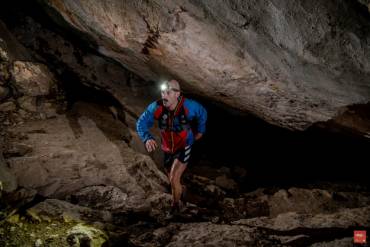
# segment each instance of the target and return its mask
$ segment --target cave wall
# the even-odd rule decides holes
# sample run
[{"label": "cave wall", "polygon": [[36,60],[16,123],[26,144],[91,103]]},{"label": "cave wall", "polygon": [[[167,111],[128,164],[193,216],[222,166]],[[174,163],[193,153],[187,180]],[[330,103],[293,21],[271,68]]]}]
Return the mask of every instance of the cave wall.
[{"label": "cave wall", "polygon": [[85,37],[101,53],[116,60],[131,71],[140,75],[145,79],[154,81],[174,77],[181,81],[185,90],[199,95],[203,95],[213,101],[222,102],[238,110],[252,113],[271,123],[290,129],[303,130],[315,123],[331,119],[353,104],[364,104],[369,101],[370,93],[368,80],[370,71],[369,18],[366,6],[354,1],[322,1],[318,2],[296,1],[173,1],[117,1],[113,0],[101,2],[89,1],[53,0],[55,1],[42,1],[48,13],[61,25],[68,25]]}]

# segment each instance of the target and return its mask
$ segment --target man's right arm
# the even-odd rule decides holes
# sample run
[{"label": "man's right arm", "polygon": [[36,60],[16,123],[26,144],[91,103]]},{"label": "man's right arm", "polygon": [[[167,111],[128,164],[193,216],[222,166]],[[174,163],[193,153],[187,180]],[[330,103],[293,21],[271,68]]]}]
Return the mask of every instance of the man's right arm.
[{"label": "man's right arm", "polygon": [[149,129],[153,126],[154,122],[154,113],[157,107],[157,103],[153,101],[141,115],[138,119],[136,125],[136,129],[139,136],[141,140],[145,143],[149,140],[154,140],[153,136],[150,134]]}]

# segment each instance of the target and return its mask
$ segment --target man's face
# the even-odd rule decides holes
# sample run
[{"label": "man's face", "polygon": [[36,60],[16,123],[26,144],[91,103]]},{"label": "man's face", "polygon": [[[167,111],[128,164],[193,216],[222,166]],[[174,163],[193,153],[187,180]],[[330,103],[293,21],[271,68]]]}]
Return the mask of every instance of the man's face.
[{"label": "man's face", "polygon": [[180,93],[178,89],[171,87],[171,85],[170,83],[167,87],[161,90],[161,96],[163,101],[163,105],[167,108],[171,110],[173,110],[176,106],[178,102],[178,98],[180,95]]}]

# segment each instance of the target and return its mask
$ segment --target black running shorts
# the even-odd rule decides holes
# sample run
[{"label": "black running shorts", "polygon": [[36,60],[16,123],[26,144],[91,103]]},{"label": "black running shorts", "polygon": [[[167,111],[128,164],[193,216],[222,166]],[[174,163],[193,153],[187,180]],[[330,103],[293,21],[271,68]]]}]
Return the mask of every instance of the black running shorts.
[{"label": "black running shorts", "polygon": [[173,154],[164,152],[164,164],[165,168],[170,169],[175,159],[177,159],[181,162],[185,164],[186,164],[190,161],[189,160],[191,153],[191,145],[189,145],[184,148],[177,151]]}]

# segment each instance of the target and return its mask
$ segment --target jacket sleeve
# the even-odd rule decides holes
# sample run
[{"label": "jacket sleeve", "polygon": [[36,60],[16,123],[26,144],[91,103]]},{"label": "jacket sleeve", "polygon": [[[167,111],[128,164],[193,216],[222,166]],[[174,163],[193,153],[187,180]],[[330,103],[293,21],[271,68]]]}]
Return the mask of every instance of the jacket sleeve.
[{"label": "jacket sleeve", "polygon": [[193,108],[194,113],[194,117],[197,121],[197,132],[200,133],[204,134],[206,130],[207,112],[205,108],[200,104],[197,102],[193,100],[191,100],[192,110]]},{"label": "jacket sleeve", "polygon": [[150,134],[149,129],[153,126],[154,122],[154,113],[157,107],[157,103],[153,101],[141,115],[138,119],[136,125],[136,129],[138,134],[140,138],[144,143],[148,140],[150,139],[154,139],[152,135]]}]

